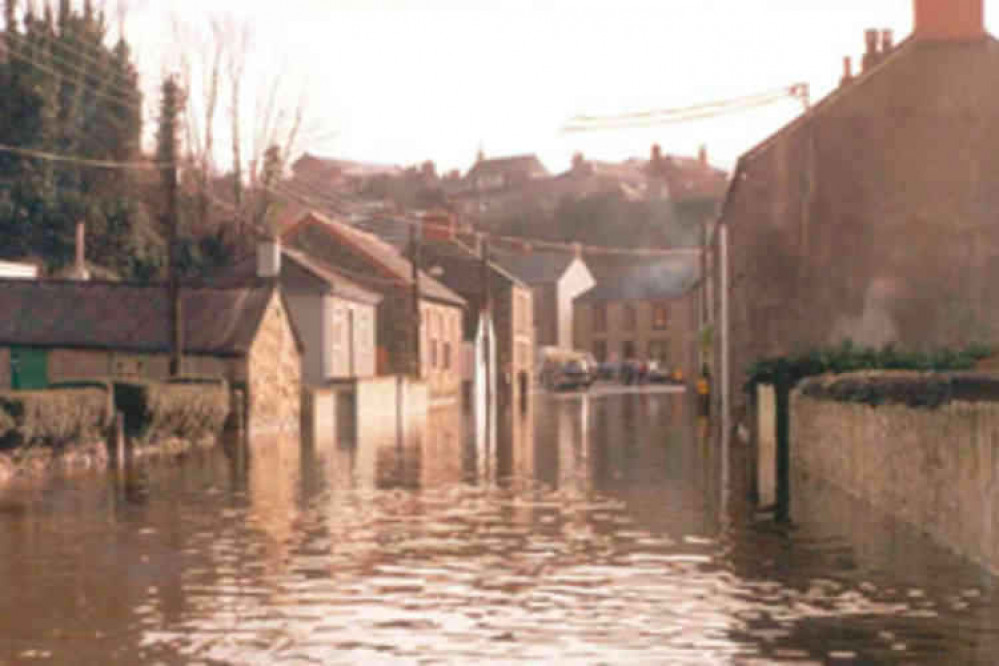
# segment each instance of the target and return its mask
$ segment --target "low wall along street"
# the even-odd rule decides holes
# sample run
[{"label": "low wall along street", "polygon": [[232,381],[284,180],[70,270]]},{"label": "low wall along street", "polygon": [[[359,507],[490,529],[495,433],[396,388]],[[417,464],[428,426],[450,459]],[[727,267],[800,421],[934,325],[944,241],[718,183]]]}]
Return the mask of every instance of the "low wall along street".
[{"label": "low wall along street", "polygon": [[999,377],[960,374],[870,373],[808,379],[792,392],[790,411],[791,464],[800,472],[825,479],[891,515],[923,531],[945,545],[999,574]]}]

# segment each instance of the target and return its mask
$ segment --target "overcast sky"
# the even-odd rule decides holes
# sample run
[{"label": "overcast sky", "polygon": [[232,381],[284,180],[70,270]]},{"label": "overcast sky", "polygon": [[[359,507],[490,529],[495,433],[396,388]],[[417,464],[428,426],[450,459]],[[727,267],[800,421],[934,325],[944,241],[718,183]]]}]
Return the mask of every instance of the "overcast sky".
[{"label": "overcast sky", "polygon": [[801,81],[811,83],[813,100],[825,95],[838,83],[843,55],[861,56],[864,27],[891,28],[900,42],[912,29],[912,0],[509,0],[133,0],[128,35],[140,52],[140,65],[151,83],[177,54],[169,24],[173,16],[196,28],[213,15],[226,14],[252,23],[254,45],[248,76],[261,80],[280,70],[286,85],[286,106],[294,107],[300,82],[308,80],[307,104],[313,122],[300,148],[319,154],[370,161],[409,164],[432,158],[441,169],[470,167],[480,144],[488,156],[536,152],[551,170],[563,170],[576,150],[603,160],[646,154],[654,141],[669,153],[694,154],[700,144],[707,144],[712,161],[728,169],[738,155],[801,112],[799,103],[789,100],[769,107],[712,120],[649,129],[580,134],[560,134],[559,128],[570,116],[677,107],[764,91]]}]

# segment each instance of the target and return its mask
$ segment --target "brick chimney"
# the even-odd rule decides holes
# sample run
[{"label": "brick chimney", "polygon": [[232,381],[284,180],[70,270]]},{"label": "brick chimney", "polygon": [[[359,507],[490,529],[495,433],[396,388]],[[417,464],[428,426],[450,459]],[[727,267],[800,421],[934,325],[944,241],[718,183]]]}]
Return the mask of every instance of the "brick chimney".
[{"label": "brick chimney", "polygon": [[257,253],[257,277],[264,278],[274,279],[279,277],[281,270],[281,255],[282,253],[280,240],[276,238],[268,238],[258,242]]},{"label": "brick chimney", "polygon": [[881,33],[881,46],[880,48],[882,56],[888,55],[894,48],[894,32],[890,29],[883,29]]},{"label": "brick chimney", "polygon": [[843,58],[843,73],[840,82],[840,86],[846,85],[851,82],[853,78],[852,61],[848,55]]},{"label": "brick chimney", "polygon": [[874,29],[867,29],[865,32],[865,43],[866,47],[862,62],[862,71],[865,73],[878,64],[880,58],[879,47],[879,43],[880,35],[878,30]]},{"label": "brick chimney", "polygon": [[86,266],[85,253],[85,223],[81,221],[76,224],[75,247],[75,260],[72,275],[74,280],[88,280],[90,276]]},{"label": "brick chimney", "polygon": [[984,0],[914,0],[915,16],[914,38],[928,41],[969,41],[984,38],[986,34],[984,23]]}]

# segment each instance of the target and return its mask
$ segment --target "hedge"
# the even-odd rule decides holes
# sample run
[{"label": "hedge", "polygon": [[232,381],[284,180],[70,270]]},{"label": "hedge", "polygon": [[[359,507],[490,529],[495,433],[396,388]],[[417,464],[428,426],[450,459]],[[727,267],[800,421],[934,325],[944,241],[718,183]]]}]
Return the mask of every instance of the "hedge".
[{"label": "hedge", "polygon": [[179,378],[171,381],[161,382],[134,380],[115,380],[114,385],[114,399],[117,410],[123,413],[126,435],[141,445],[159,441],[174,437],[193,441],[217,435],[221,432],[229,412],[229,390],[225,381],[218,378],[190,381]]},{"label": "hedge", "polygon": [[91,388],[61,388],[33,391],[0,391],[0,447],[7,448],[34,446],[44,446],[59,448],[72,443],[103,437],[111,422],[111,406],[107,389]]},{"label": "hedge", "polygon": [[962,350],[944,349],[927,352],[899,350],[892,344],[879,349],[855,346],[848,340],[839,346],[814,350],[797,356],[772,357],[759,360],[748,368],[748,379],[745,388],[751,390],[758,384],[777,384],[780,379],[792,387],[804,378],[826,374],[840,374],[874,370],[907,370],[923,372],[939,372],[972,370],[977,362],[992,355],[992,349],[983,345],[972,345]]}]

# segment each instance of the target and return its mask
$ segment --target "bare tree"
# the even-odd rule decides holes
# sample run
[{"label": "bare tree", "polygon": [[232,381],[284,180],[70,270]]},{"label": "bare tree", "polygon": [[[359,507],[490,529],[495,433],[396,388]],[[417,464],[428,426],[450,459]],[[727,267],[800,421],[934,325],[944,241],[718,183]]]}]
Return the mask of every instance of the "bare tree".
[{"label": "bare tree", "polygon": [[[253,36],[248,21],[221,14],[211,19],[207,31],[193,28],[174,17],[174,32],[178,45],[175,56],[184,87],[191,92],[185,114],[186,145],[192,180],[196,186],[195,224],[202,233],[223,224],[237,239],[245,234],[247,224],[259,229],[263,222],[259,201],[262,189],[277,189],[287,164],[286,160],[295,153],[305,127],[311,127],[306,121],[306,97],[304,91],[296,97],[288,95],[287,66],[268,77],[247,79]],[[223,194],[212,189],[214,178],[221,175],[216,168],[218,152],[216,137],[229,134],[231,158],[227,176],[232,181]],[[268,183],[262,183],[260,171],[267,151],[276,147],[270,154]],[[212,219],[220,204],[224,204],[225,215]],[[279,155],[278,178],[274,178],[274,156]],[[288,98],[297,99],[293,107],[283,105]],[[251,147],[247,155],[247,138]]]}]

